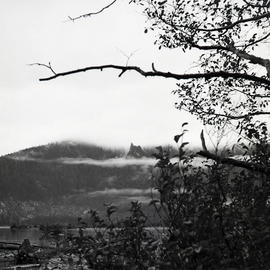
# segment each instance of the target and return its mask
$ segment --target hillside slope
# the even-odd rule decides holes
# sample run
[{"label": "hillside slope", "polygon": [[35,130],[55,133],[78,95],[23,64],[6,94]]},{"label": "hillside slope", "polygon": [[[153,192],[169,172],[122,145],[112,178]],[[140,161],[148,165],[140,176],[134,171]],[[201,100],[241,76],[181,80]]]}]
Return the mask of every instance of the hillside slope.
[{"label": "hillside slope", "polygon": [[[71,143],[56,143],[23,150],[0,158],[0,223],[5,224],[7,217],[14,215],[14,212],[19,212],[14,220],[21,220],[22,215],[24,220],[35,219],[37,215],[45,217],[46,223],[49,217],[53,216],[53,220],[65,220],[60,216],[76,216],[85,209],[94,207],[98,209],[103,209],[105,203],[113,203],[119,206],[123,212],[127,210],[129,206],[127,203],[132,200],[138,200],[148,203],[150,196],[151,181],[149,180],[154,160],[148,159],[137,159],[130,157],[126,160],[126,155],[124,151],[118,149],[114,150],[92,145]],[[19,211],[10,209],[9,213],[4,209],[13,205],[13,202],[17,202],[17,208],[24,207]],[[1,217],[1,213],[5,213],[5,217]],[[1,201],[3,206],[1,211]]]}]

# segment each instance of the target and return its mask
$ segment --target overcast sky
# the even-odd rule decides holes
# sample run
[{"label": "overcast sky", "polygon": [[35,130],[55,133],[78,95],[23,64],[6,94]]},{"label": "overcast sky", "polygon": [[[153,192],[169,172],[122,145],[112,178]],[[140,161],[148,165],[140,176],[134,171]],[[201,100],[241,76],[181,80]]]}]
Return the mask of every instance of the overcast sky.
[{"label": "overcast sky", "polygon": [[27,65],[36,62],[46,63],[50,61],[56,72],[93,65],[114,63],[125,65],[127,60],[124,54],[134,53],[128,64],[138,65],[145,69],[151,69],[151,62],[155,63],[156,68],[164,71],[187,72],[197,57],[193,54],[184,54],[179,50],[159,50],[153,45],[154,37],[148,34],[144,34],[145,18],[138,8],[133,5],[128,5],[126,0],[122,0],[100,15],[77,21],[73,23],[67,20],[67,16],[76,16],[86,12],[95,11],[110,2],[101,0],[10,0],[1,2],[0,17],[1,32],[0,53],[1,58],[0,73],[0,155],[28,147],[64,140],[80,140],[100,144],[129,147],[130,142],[143,145],[156,145],[166,143],[173,143],[173,136],[178,132],[183,122],[188,121],[190,132],[187,139],[194,145],[199,144],[200,123],[186,113],[180,112],[174,108],[174,103],[178,99],[170,93],[175,87],[175,81],[171,79],[144,78],[135,73],[128,72],[118,79],[118,72],[112,70],[88,72],[41,83],[37,79],[51,74],[43,67],[32,67]]}]

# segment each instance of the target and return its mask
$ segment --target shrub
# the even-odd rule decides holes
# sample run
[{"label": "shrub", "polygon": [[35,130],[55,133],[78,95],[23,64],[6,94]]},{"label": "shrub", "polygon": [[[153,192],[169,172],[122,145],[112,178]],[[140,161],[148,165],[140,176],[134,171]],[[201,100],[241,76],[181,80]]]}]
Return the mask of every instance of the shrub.
[{"label": "shrub", "polygon": [[[223,165],[218,162],[198,167],[192,165],[193,157],[185,154],[186,143],[182,141],[185,130],[180,135],[176,135],[175,140],[178,144],[181,139],[176,162],[162,147],[157,147],[158,152],[154,154],[158,161],[153,170],[153,188],[158,190],[159,198],[153,198],[149,206],[156,210],[161,228],[147,228],[148,217],[143,213],[140,202],[132,202],[129,216],[120,221],[113,216],[117,209],[114,205],[107,205],[106,217],[102,218],[96,211],[90,211],[91,223],[87,224],[80,221],[81,226],[80,235],[70,239],[72,243],[69,252],[78,253],[80,257],[86,259],[90,268],[95,269],[193,269],[197,270],[210,269],[270,269],[270,217],[269,194],[269,178],[264,174]],[[269,162],[269,150],[266,154],[266,145],[262,148],[262,142],[258,141],[252,148],[253,153],[249,157],[255,162]],[[84,226],[90,226],[94,229],[94,235],[84,235]]]}]

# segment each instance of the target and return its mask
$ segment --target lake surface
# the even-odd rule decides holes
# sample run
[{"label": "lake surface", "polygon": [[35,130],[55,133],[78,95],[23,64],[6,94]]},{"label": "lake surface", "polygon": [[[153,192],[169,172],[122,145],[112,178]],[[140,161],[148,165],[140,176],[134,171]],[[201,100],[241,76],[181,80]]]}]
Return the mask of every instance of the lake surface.
[{"label": "lake surface", "polygon": [[[31,244],[33,245],[44,246],[48,246],[52,244],[46,239],[42,239],[41,241],[42,234],[42,230],[41,232],[39,228],[31,228],[21,229],[11,230],[9,226],[0,226],[0,242],[16,243],[20,244],[22,243],[24,239],[29,239]],[[158,227],[149,227],[145,229],[147,230],[151,233],[157,236],[159,234],[157,233],[162,233],[162,232],[167,229],[159,227]],[[95,229],[91,228],[87,228],[83,230],[85,235],[91,235],[95,234]],[[79,229],[75,228],[76,229],[71,229],[65,230],[65,233],[70,233],[73,235],[78,235],[78,233]]]},{"label": "lake surface", "polygon": [[[47,239],[41,239],[43,235],[42,231],[38,228],[32,227],[33,228],[17,229],[12,230],[9,226],[0,226],[0,242],[16,243],[20,244],[22,243],[24,239],[29,239],[31,244],[33,245],[44,246],[50,246],[51,242]],[[72,229],[68,230],[64,230],[64,234],[61,236],[64,237],[67,232],[72,233],[70,234],[77,235],[78,233],[78,229]],[[90,234],[93,233],[93,229],[90,228],[85,230]]]},{"label": "lake surface", "polygon": [[22,243],[24,239],[29,239],[31,244],[43,246],[47,245],[48,242],[44,240],[40,240],[41,235],[42,237],[42,232],[37,228],[33,228],[21,229],[11,230],[10,227],[6,226],[2,226],[1,228],[0,226],[0,242],[18,243]]}]

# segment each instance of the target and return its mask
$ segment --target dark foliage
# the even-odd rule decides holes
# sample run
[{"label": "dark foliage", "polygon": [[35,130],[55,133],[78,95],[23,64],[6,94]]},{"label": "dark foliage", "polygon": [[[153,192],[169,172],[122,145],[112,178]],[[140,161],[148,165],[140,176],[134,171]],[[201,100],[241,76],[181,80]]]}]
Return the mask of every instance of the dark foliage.
[{"label": "dark foliage", "polygon": [[[79,256],[87,260],[89,267],[95,269],[192,269],[196,270],[211,269],[269,269],[270,265],[270,186],[268,176],[261,173],[244,170],[237,170],[232,175],[230,166],[225,166],[216,162],[212,165],[206,165],[207,169],[199,167],[194,168],[190,163],[192,158],[185,153],[185,143],[179,143],[179,139],[183,137],[185,131],[174,138],[179,144],[178,162],[172,162],[170,156],[162,147],[158,147],[157,163],[153,172],[154,187],[159,193],[159,198],[153,198],[149,206],[154,208],[158,214],[160,227],[146,228],[147,217],[142,210],[140,202],[132,202],[130,210],[130,215],[122,221],[112,217],[117,210],[115,206],[108,204],[105,218],[101,218],[96,211],[90,211],[91,222],[87,224],[79,220],[83,225],[79,236],[70,238],[72,243],[68,252],[75,253],[79,251]],[[89,225],[96,229],[94,235],[88,236],[83,234],[83,227]],[[265,157],[265,151],[254,146],[253,151],[253,156]],[[257,157],[256,161],[261,163],[261,158]]]}]

